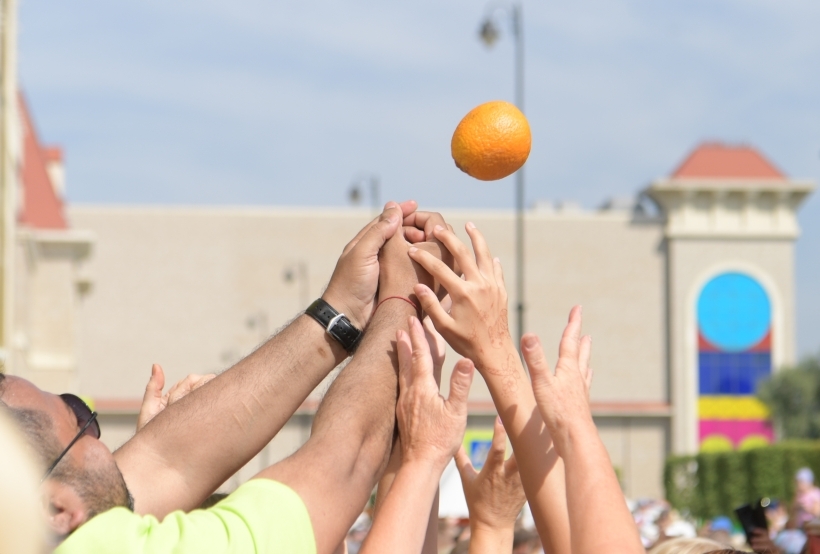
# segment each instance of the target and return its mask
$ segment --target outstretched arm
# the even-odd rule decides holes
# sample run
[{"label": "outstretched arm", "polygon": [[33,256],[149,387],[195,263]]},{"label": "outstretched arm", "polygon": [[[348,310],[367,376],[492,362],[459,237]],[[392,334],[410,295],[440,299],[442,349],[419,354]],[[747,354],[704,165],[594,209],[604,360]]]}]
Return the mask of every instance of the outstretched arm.
[{"label": "outstretched arm", "polygon": [[420,322],[411,317],[409,335],[399,330],[397,337],[400,368],[399,376],[400,394],[396,410],[400,436],[402,437],[402,463],[361,550],[361,554],[378,554],[383,552],[416,554],[422,550],[427,532],[430,511],[442,472],[458,448],[466,426],[468,396],[474,367],[471,361],[463,359],[456,364],[451,378],[450,397],[446,400],[439,395],[438,385],[434,379],[432,358]]},{"label": "outstretched arm", "polygon": [[411,250],[411,256],[448,290],[453,303],[449,314],[442,308],[433,292],[423,286],[415,287],[422,306],[432,319],[437,329],[458,353],[473,360],[486,382],[515,452],[522,483],[546,551],[551,554],[570,552],[570,535],[566,501],[563,464],[551,444],[551,439],[539,412],[525,371],[510,334],[508,324],[508,302],[500,260],[493,258],[483,237],[471,222],[465,227],[473,243],[474,254],[452,231],[441,226],[434,229],[434,235],[453,255],[464,276],[463,280],[447,267],[421,250]]},{"label": "outstretched arm", "polygon": [[[400,435],[396,434],[387,466],[377,486],[374,510],[374,517],[378,517],[378,514],[402,464],[402,448]],[[440,388],[441,374],[446,352],[446,342],[436,330],[430,319],[425,317],[422,323],[433,361],[433,373],[436,384]],[[438,550],[439,496],[437,491],[430,510],[427,532],[421,554],[437,554]],[[442,300],[443,305],[449,307],[449,296]]]},{"label": "outstretched arm", "polygon": [[[332,369],[348,355],[311,317],[302,314],[283,330],[233,367],[163,411],[114,454],[115,458],[134,497],[136,512],[162,518],[173,510],[194,508],[255,455],[273,438],[310,393]],[[339,311],[345,313],[358,328],[363,329],[371,314],[379,277],[379,252],[385,241],[396,233],[406,216],[415,209],[415,202],[400,205],[390,202],[380,216],[363,229],[343,251],[323,298]]]},{"label": "outstretched arm", "polygon": [[[315,417],[310,440],[293,455],[258,475],[262,478],[269,478],[286,484],[299,495],[309,512],[319,554],[328,554],[335,551],[367,501],[387,462],[394,433],[398,362],[394,343],[397,330],[406,330],[409,317],[416,314],[412,303],[394,298],[381,303],[373,317],[367,332],[356,354],[330,387]],[[429,278],[407,255],[408,244],[400,232],[386,243],[381,255],[380,298],[403,297],[414,299],[413,288],[420,278],[431,284]]]},{"label": "outstretched arm", "polygon": [[566,483],[566,496],[571,532],[572,550],[573,554],[596,554],[602,552],[612,552],[642,554],[644,550],[632,516],[628,509],[607,452],[597,433],[589,406],[585,369],[585,340],[581,338],[581,307],[574,307],[559,346],[559,358],[553,375],[547,363],[537,335],[526,334],[522,340],[522,351],[530,371],[533,389],[540,412],[552,437],[555,448],[565,463]]}]

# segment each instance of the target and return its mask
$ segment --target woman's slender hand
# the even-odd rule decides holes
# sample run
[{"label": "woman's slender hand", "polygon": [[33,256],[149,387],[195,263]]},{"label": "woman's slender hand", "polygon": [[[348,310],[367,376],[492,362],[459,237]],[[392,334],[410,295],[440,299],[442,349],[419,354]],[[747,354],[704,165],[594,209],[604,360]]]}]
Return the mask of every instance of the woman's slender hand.
[{"label": "woman's slender hand", "polygon": [[470,360],[462,359],[456,364],[451,378],[449,398],[445,399],[441,396],[434,375],[434,366],[428,342],[421,324],[417,318],[410,317],[409,332],[397,331],[397,343],[399,362],[399,384],[400,392],[396,410],[397,421],[401,440],[403,465],[420,461],[432,463],[436,469],[443,469],[458,449],[466,429],[467,403],[474,367]]},{"label": "woman's slender hand", "polygon": [[433,291],[423,285],[416,286],[414,290],[423,307],[441,334],[458,353],[475,361],[478,368],[482,373],[487,365],[495,365],[499,354],[505,361],[509,356],[510,348],[514,349],[508,326],[508,300],[500,260],[492,257],[484,237],[472,223],[467,223],[466,229],[473,246],[474,253],[449,229],[439,226],[435,227],[433,234],[453,256],[464,277],[460,278],[452,269],[439,260],[418,248],[409,248],[410,256],[430,273],[449,293],[453,304],[449,312],[442,307]]},{"label": "woman's slender hand", "polygon": [[[514,454],[506,461],[507,435],[500,418],[496,418],[491,448],[484,465],[480,471],[475,470],[468,455],[462,446],[456,454],[455,459],[461,479],[470,515],[470,524],[472,528],[479,527],[492,530],[508,531],[511,540],[516,520],[527,500],[523,490],[516,460]],[[513,548],[510,542],[509,549]]]}]

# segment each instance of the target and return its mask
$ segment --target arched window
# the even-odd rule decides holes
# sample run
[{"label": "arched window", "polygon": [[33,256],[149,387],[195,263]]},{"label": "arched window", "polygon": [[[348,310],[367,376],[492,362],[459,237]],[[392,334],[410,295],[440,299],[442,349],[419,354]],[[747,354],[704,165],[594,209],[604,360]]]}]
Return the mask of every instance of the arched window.
[{"label": "arched window", "polygon": [[699,442],[702,450],[719,450],[747,447],[771,442],[773,437],[768,410],[755,396],[758,382],[772,374],[771,347],[771,303],[765,290],[753,277],[740,272],[727,272],[714,277],[701,290],[697,305],[699,401]]}]

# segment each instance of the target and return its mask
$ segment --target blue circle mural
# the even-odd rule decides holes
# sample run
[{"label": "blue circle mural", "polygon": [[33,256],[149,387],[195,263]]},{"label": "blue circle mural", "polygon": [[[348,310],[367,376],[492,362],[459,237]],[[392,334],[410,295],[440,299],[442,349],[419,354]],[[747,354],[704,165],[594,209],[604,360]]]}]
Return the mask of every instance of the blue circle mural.
[{"label": "blue circle mural", "polygon": [[762,340],[769,331],[771,320],[771,308],[768,296],[760,284],[750,276],[740,273],[732,272],[719,275],[707,283],[699,296],[697,309],[699,329],[706,340],[722,350],[732,352],[744,351],[754,346]]}]

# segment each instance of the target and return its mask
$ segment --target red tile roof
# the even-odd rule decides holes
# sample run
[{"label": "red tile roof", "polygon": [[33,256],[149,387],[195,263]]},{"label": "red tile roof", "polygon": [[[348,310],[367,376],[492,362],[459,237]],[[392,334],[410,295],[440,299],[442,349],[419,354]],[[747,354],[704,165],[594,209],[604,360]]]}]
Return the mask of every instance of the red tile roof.
[{"label": "red tile roof", "polygon": [[725,178],[748,179],[786,179],[785,175],[754,148],[742,145],[736,146],[717,143],[703,143],[695,149],[673,173],[672,178]]},{"label": "red tile roof", "polygon": [[62,199],[56,194],[47,170],[47,162],[61,160],[63,154],[59,148],[46,148],[39,142],[33,122],[22,94],[19,94],[19,100],[23,130],[23,161],[21,171],[21,176],[23,188],[23,202],[18,218],[20,224],[28,227],[44,229],[64,229],[68,227]]}]

